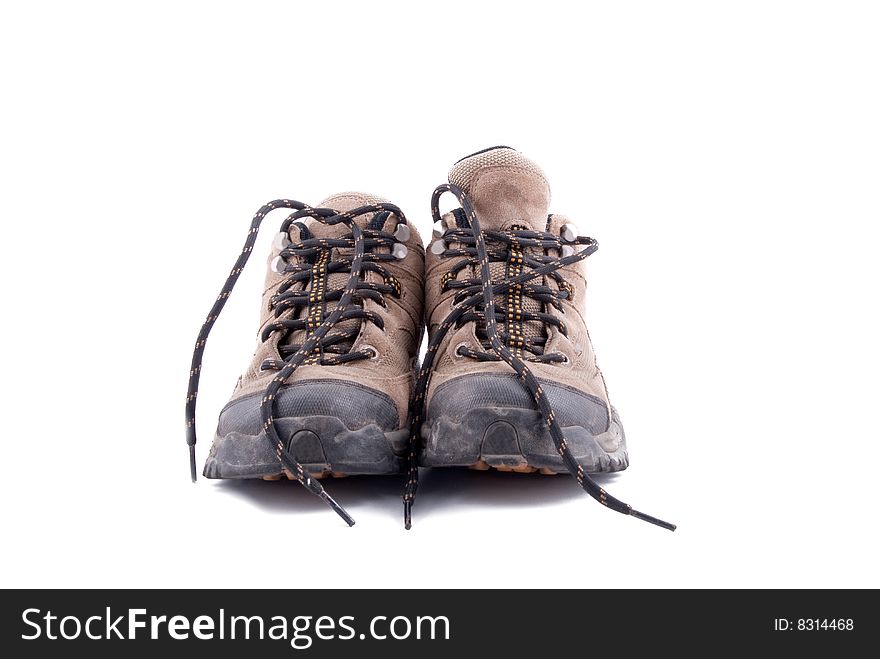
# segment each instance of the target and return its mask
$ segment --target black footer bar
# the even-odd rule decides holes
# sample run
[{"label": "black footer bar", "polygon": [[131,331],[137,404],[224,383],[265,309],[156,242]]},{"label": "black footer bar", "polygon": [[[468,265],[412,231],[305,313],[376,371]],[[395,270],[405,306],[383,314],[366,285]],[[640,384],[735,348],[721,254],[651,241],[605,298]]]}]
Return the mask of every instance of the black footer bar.
[{"label": "black footer bar", "polygon": [[635,652],[653,648],[659,652],[694,650],[705,653],[765,650],[854,653],[880,637],[876,591],[810,590],[619,590],[278,590],[3,590],[0,623],[2,647],[19,653],[38,651],[40,656],[67,656],[80,650],[93,657],[113,656],[137,646],[164,656],[190,656],[199,650],[219,656],[256,652],[261,656],[354,656],[366,652],[380,652],[384,656],[444,657],[456,651],[547,655],[595,651]]}]

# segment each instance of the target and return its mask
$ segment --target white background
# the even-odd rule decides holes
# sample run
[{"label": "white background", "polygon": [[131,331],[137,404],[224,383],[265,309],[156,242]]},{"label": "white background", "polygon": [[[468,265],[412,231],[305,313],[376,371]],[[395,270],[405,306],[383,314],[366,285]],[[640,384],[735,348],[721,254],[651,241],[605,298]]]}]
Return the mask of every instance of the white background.
[{"label": "white background", "polygon": [[[0,582],[3,586],[283,586],[878,587],[878,264],[880,205],[880,18],[875,4],[850,2],[494,3],[471,1],[436,3],[141,3],[4,3],[0,16],[0,200],[2,215],[2,444]],[[451,472],[425,474],[410,533],[401,525],[401,479],[351,478],[327,485],[359,522],[351,529],[294,483],[189,482],[183,408],[192,341],[241,247],[252,213],[265,201],[284,196],[314,203],[336,190],[362,189],[389,197],[429,236],[429,196],[456,158],[499,142],[518,148],[544,166],[554,190],[553,211],[572,215],[602,246],[590,262],[589,319],[597,353],[629,437],[632,468],[602,483],[635,507],[680,524],[674,534],[604,510],[564,478]],[[208,346],[199,407],[201,465],[219,412],[254,349],[263,259],[281,216],[273,217]]]}]

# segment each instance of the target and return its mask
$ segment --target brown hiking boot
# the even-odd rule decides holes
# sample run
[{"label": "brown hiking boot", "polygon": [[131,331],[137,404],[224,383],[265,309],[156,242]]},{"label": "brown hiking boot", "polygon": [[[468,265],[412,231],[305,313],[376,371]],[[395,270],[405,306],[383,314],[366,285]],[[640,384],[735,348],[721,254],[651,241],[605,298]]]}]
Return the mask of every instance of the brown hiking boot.
[{"label": "brown hiking boot", "polygon": [[[594,240],[581,236],[565,216],[548,214],[550,191],[545,175],[537,165],[510,147],[493,147],[459,160],[449,173],[449,184],[438,187],[431,202],[437,228],[426,258],[425,297],[429,344],[414,400],[410,477],[405,498],[407,519],[417,484],[418,467],[464,466],[480,469],[545,473],[570,472],[587,491],[604,505],[670,528],[675,527],[649,517],[616,500],[589,478],[588,473],[620,471],[629,466],[625,437],[616,409],[611,406],[602,374],[597,365],[583,315],[586,292],[584,259],[598,247]],[[446,191],[456,196],[462,207],[440,217],[438,199]]]},{"label": "brown hiking boot", "polygon": [[187,406],[187,442],[190,446],[192,476],[195,481],[195,404],[203,350],[208,335],[251,252],[261,221],[271,210],[282,208],[290,211],[274,241],[263,296],[258,346],[248,370],[240,377],[229,403],[224,407],[203,473],[208,478],[260,478],[275,480],[286,474],[332,505],[350,523],[354,523],[324,491],[316,479],[329,475],[401,473],[406,459],[408,430],[407,412],[414,382],[417,353],[422,333],[424,250],[419,234],[396,206],[361,192],[331,196],[316,209],[288,199],[271,202],[257,212],[242,253],[199,334],[193,358]]}]

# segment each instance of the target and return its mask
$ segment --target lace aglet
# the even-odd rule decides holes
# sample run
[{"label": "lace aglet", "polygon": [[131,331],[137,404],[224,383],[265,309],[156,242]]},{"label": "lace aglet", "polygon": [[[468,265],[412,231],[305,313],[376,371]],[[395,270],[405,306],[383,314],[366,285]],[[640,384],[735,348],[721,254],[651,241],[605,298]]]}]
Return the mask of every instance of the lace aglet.
[{"label": "lace aglet", "polygon": [[406,530],[410,530],[412,526],[411,512],[412,506],[412,501],[404,501],[404,522]]},{"label": "lace aglet", "polygon": [[630,515],[639,519],[666,529],[670,531],[675,531],[677,527],[673,524],[643,513],[633,509],[630,509]]},{"label": "lace aglet", "polygon": [[354,526],[355,521],[346,510],[335,501],[323,488],[318,496],[329,505],[331,509],[339,515],[348,525],[350,527]]},{"label": "lace aglet", "polygon": [[194,484],[197,480],[196,458],[195,453],[195,446],[190,444],[189,448],[190,464],[191,478]]}]

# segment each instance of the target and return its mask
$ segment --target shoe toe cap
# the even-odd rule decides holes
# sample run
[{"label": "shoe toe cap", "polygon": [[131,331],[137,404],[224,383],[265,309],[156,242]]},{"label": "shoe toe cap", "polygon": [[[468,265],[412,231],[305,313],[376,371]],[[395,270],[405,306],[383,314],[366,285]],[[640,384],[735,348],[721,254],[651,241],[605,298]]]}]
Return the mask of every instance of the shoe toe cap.
[{"label": "shoe toe cap", "polygon": [[[384,393],[357,383],[337,380],[308,380],[283,386],[275,396],[275,418],[332,417],[338,419],[350,430],[376,424],[384,433],[394,430],[399,427],[399,415],[393,400]],[[219,436],[234,432],[254,435],[261,432],[263,424],[261,408],[264,393],[260,392],[231,401],[221,412],[218,428]]]},{"label": "shoe toe cap", "polygon": [[[461,421],[468,412],[475,409],[516,409],[537,410],[537,406],[531,394],[516,375],[496,374],[475,374],[457,377],[439,386],[431,397],[428,407],[428,419],[444,417],[456,423]],[[576,426],[584,427],[594,435],[605,432],[609,425],[608,410],[604,400],[560,383],[541,379],[540,383],[556,415],[556,419],[561,427]]]}]

